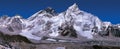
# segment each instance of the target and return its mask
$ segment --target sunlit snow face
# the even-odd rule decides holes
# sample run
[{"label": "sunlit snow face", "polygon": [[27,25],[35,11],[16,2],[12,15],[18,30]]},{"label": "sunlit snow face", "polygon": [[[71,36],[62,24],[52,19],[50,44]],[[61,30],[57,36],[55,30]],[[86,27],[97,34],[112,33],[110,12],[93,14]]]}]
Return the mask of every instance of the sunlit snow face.
[{"label": "sunlit snow face", "polygon": [[[89,15],[91,14],[85,13],[82,11],[82,12],[77,8],[76,7],[76,5],[74,5],[70,7],[66,12],[67,13],[61,13],[56,16],[48,17],[46,17],[50,14],[44,13],[45,14],[34,15],[31,17],[35,16],[36,17],[36,16],[37,15],[38,17],[39,18],[35,18],[33,21],[30,21],[32,22],[30,23],[35,25],[35,27],[33,27],[33,29],[28,32],[32,32],[30,33],[34,32],[33,33],[37,32],[41,33],[42,32],[48,33],[50,37],[51,36],[56,37],[60,35],[58,32],[59,32],[59,28],[58,30],[59,27],[64,27],[62,25],[66,23],[70,24],[68,25],[74,24],[71,26],[73,26],[78,35],[83,36],[88,38],[92,38],[92,34],[90,28],[91,30],[90,26],[91,27],[90,23],[91,25],[91,20],[90,22],[91,19],[87,17],[91,17]],[[47,22],[52,22],[50,26],[49,24],[49,29],[47,29],[46,31],[42,31],[46,28],[47,24],[46,26]],[[42,20],[44,23],[38,21]],[[72,9],[73,8],[74,8],[76,9]],[[81,14],[82,13],[82,16]],[[38,24],[40,25],[37,25]],[[52,33],[49,33],[50,32]]]},{"label": "sunlit snow face", "polygon": [[77,21],[77,22],[74,23],[74,28],[76,31],[78,35],[86,37],[89,39],[92,39],[93,37],[92,33],[90,29],[91,29],[90,26],[90,24],[85,24],[82,22]]}]

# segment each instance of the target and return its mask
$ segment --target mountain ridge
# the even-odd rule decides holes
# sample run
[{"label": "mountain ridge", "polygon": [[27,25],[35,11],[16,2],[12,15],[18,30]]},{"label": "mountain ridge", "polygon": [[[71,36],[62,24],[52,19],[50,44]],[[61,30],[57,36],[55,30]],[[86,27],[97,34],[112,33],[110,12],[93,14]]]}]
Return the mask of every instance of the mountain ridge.
[{"label": "mountain ridge", "polygon": [[[77,5],[75,4],[74,4],[71,6],[64,12],[58,13],[60,14],[55,13],[53,9],[49,7],[47,9],[39,11],[28,18],[27,19],[23,19],[21,16],[17,15],[13,17],[4,17],[0,18],[0,32],[4,33],[2,34],[15,35],[20,35],[25,37],[30,40],[30,41],[34,43],[39,43],[41,39],[42,40],[45,38],[43,37],[48,37],[44,39],[46,40],[48,40],[52,37],[54,38],[56,37],[63,36],[63,37],[65,36],[78,38],[85,37],[88,39],[94,39],[93,35],[98,34],[97,32],[102,31],[101,27],[102,28],[105,27],[104,30],[107,30],[108,27],[114,25],[109,22],[102,22],[98,17],[91,14],[83,11],[79,9]],[[117,26],[119,26],[118,24]],[[95,31],[94,29],[95,27]],[[55,39],[51,39],[53,40]]]}]

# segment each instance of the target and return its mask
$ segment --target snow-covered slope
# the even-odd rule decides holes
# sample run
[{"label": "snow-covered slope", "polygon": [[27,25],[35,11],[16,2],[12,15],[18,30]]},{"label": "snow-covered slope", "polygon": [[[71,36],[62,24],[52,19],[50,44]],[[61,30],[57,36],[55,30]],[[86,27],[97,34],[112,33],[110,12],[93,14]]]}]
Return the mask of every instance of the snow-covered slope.
[{"label": "snow-covered slope", "polygon": [[20,17],[21,16],[16,15],[17,16],[11,17],[11,18],[6,16],[1,18],[0,21],[0,32],[3,32],[4,34],[15,35],[19,35],[19,34],[24,27],[24,23],[23,25],[24,21],[25,20]]},{"label": "snow-covered slope", "polygon": [[[76,31],[72,34],[75,34],[76,32],[78,39],[80,36],[87,37],[89,39],[93,39],[93,34],[92,29],[95,27],[97,27],[97,30],[100,31],[101,31],[101,26],[102,28],[103,24],[106,24],[107,27],[110,23],[104,22],[105,23],[101,22],[101,21],[98,17],[91,14],[83,11],[79,9],[77,5],[75,4],[71,6],[66,10],[67,11],[57,14],[59,13],[55,13],[55,12],[52,8],[48,7],[47,9],[39,11],[27,19],[23,19],[19,16],[18,15],[14,17],[1,17],[0,20],[0,32],[5,33],[3,34],[14,35],[19,35],[23,36],[27,38],[33,42],[38,42],[42,39],[43,39],[44,36],[51,37],[55,37],[62,36],[60,32],[61,32],[61,30],[65,32],[65,33],[69,33],[64,31],[68,30],[66,28],[66,27],[74,29]],[[60,29],[61,28],[63,29]]]}]

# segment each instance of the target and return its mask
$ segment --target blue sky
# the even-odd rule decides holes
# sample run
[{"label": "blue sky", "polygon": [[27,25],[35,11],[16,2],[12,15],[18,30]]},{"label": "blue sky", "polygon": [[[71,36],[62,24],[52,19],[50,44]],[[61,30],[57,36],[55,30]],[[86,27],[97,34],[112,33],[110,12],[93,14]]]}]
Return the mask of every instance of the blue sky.
[{"label": "blue sky", "polygon": [[4,15],[13,16],[17,14],[21,15],[22,17],[27,18],[29,17],[38,11],[44,9],[48,7],[51,7],[57,11],[55,12],[59,12],[57,13],[65,11],[68,7],[75,3],[77,3],[80,9],[84,11],[88,12],[94,15],[99,17],[102,21],[109,21],[113,23],[114,24],[120,23],[120,0],[0,0],[0,16]]}]

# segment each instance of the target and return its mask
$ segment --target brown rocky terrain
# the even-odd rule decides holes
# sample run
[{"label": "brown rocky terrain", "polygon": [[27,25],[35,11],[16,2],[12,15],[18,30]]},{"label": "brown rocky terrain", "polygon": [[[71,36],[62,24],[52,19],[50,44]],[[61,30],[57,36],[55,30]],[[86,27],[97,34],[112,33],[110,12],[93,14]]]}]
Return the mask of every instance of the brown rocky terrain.
[{"label": "brown rocky terrain", "polygon": [[[28,40],[27,39],[27,38],[17,35],[13,36],[5,35],[4,36],[1,32],[0,37],[0,48],[3,49],[120,49],[120,39],[115,37],[110,37],[112,38],[108,37],[106,37],[102,38],[104,37],[99,37],[99,40],[96,35],[96,38],[94,40],[86,39],[81,39],[83,40],[79,39],[74,39],[74,41],[71,40],[70,42],[60,42],[46,41],[42,40],[41,43],[36,43],[38,44],[32,43]],[[70,40],[69,38],[68,40]]]}]

